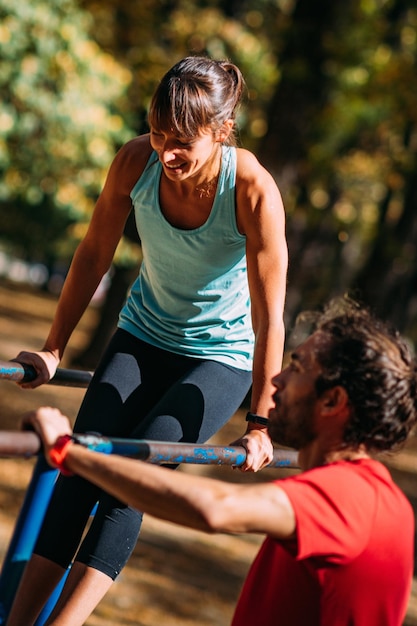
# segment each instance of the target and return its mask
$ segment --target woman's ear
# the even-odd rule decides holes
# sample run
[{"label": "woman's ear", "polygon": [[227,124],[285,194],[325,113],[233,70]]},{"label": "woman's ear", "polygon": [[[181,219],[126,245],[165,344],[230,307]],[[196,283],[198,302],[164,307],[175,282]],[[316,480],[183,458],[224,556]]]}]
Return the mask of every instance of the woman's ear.
[{"label": "woman's ear", "polygon": [[219,142],[223,143],[229,137],[233,130],[235,124],[233,119],[227,119],[222,125],[218,131],[216,135],[216,140]]}]

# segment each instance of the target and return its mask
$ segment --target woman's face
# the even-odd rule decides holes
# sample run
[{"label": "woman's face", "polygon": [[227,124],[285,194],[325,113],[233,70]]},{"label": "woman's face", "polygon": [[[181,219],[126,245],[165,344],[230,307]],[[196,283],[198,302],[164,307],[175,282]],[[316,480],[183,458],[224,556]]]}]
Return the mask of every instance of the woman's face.
[{"label": "woman's face", "polygon": [[157,153],[165,174],[168,179],[174,182],[181,182],[198,174],[204,174],[206,167],[211,172],[221,139],[216,137],[212,130],[209,128],[202,130],[196,137],[188,138],[179,136],[170,131],[155,129],[151,127],[150,134],[150,142],[152,147]]}]

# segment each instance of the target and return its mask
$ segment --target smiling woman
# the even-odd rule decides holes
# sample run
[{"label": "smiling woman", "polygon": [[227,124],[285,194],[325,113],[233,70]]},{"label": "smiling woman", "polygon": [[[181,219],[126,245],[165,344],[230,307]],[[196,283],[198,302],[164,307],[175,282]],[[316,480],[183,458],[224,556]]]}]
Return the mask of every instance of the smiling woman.
[{"label": "smiling woman", "polygon": [[[162,174],[160,180],[160,200],[163,207],[165,218],[174,226],[189,230],[203,225],[210,213],[217,188],[220,174],[222,155],[221,140],[213,140],[214,134],[209,128],[203,130],[191,140],[180,139],[172,132],[156,132],[151,125],[150,143],[158,157],[162,167]],[[223,131],[222,136],[227,132]]]},{"label": "smiling woman", "polygon": [[[142,246],[143,262],[120,315],[118,327],[87,391],[75,424],[75,432],[98,431],[104,436],[203,443],[235,414],[252,384],[251,412],[266,417],[272,404],[272,378],[281,368],[284,338],[283,314],[287,264],[284,211],[279,190],[270,175],[250,152],[234,146],[235,115],[243,90],[243,76],[233,63],[201,57],[187,57],[170,69],[156,90],[149,113],[150,133],[133,139],[120,149],[110,168],[87,233],[75,253],[46,343],[39,352],[21,352],[15,359],[35,367],[37,378],[21,386],[32,389],[53,377],[69,339],[112,260],[132,206]],[[79,477],[59,478],[33,556],[27,568],[7,624],[31,624],[76,553],[75,562],[49,624],[82,625],[127,562],[136,542],[143,516]],[[243,471],[256,471],[271,461],[273,449],[265,425],[249,422],[243,435],[236,442],[247,449]],[[92,527],[76,552],[93,505],[99,503]]]},{"label": "smiling woman", "polygon": [[[205,58],[189,57],[181,61],[166,74],[154,94],[149,111],[150,143],[157,154],[163,169],[160,190],[165,217],[175,226],[188,229],[199,227],[205,222],[210,212],[218,184],[222,154],[221,146],[232,146],[236,144],[234,130],[236,109],[241,99],[244,83],[242,75],[236,66],[227,62],[210,62]],[[195,203],[196,195],[201,202]],[[182,209],[179,215],[178,205]]]}]

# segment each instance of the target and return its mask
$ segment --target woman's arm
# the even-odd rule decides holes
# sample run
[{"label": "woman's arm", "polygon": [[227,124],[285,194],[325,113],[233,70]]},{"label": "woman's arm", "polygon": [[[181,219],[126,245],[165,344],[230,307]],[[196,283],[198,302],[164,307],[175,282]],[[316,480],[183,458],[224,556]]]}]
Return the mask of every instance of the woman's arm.
[{"label": "woman's arm", "polygon": [[124,146],[117,154],[110,167],[104,187],[96,204],[86,236],[79,245],[75,253],[59,299],[50,331],[41,352],[20,352],[14,360],[32,365],[39,375],[32,381],[20,385],[25,388],[34,388],[47,381],[53,376],[60,361],[70,336],[90,302],[101,280],[110,267],[116,248],[123,234],[124,227],[131,208],[130,192],[142,172],[151,151],[148,135],[134,139]]},{"label": "woman's arm", "polygon": [[[249,286],[251,298],[253,328],[255,335],[255,342],[251,412],[267,417],[270,409],[273,405],[272,396],[273,391],[272,378],[281,370],[284,346],[285,334],[283,317],[286,291],[286,279],[288,260],[288,255],[285,231],[285,214],[280,192],[271,175],[263,168],[252,154],[239,149],[237,187],[238,225],[247,238],[246,248]],[[248,449],[248,455],[243,470],[251,469],[256,471],[270,460],[272,453],[272,446],[265,428],[257,424],[249,423],[246,435],[240,442]]]}]

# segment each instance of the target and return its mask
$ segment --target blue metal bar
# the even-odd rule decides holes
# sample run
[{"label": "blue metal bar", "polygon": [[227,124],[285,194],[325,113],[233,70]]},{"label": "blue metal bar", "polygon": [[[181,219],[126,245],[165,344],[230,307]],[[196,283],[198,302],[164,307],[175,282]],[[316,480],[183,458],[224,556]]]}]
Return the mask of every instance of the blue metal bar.
[{"label": "blue metal bar", "polygon": [[15,528],[3,565],[0,576],[0,624],[4,624],[6,620],[12,604],[17,587],[26,564],[30,558],[47,508],[58,472],[47,464],[43,456],[40,456],[35,466],[32,476]]},{"label": "blue metal bar", "polygon": [[[109,438],[94,434],[75,434],[74,437],[77,443],[92,450],[106,454],[115,454],[138,459],[155,464],[189,464],[212,465],[230,465],[239,466],[243,464],[246,458],[246,449],[240,446],[228,446],[188,443],[178,443],[159,441]],[[39,453],[40,445],[38,435],[33,432],[0,431],[0,456],[32,456]],[[298,468],[298,452],[291,450],[285,450],[276,448],[274,452],[273,461],[267,466],[273,468],[280,468],[285,467]]]},{"label": "blue metal bar", "polygon": [[[241,446],[226,446],[189,443],[177,443],[160,441],[140,440],[131,440],[115,438],[107,438],[97,435],[82,435],[76,434],[75,438],[78,443],[90,449],[107,454],[115,454],[140,459],[155,464],[185,464],[220,465],[233,465],[238,467],[246,461],[246,449]],[[273,460],[267,467],[283,467],[298,468],[298,452],[291,450],[275,449]]]}]

